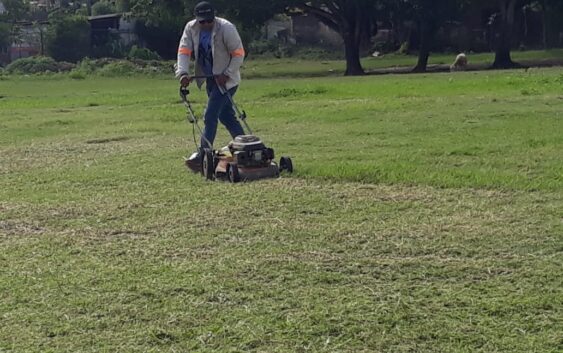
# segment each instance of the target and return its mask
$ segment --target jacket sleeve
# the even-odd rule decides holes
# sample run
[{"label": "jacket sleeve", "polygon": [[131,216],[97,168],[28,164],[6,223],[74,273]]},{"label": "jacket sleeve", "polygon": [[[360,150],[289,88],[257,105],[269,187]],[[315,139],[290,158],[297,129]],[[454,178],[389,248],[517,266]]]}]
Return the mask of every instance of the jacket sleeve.
[{"label": "jacket sleeve", "polygon": [[235,26],[231,24],[225,32],[224,36],[225,44],[226,46],[231,58],[230,62],[227,68],[224,72],[225,75],[232,77],[239,70],[243,63],[245,55],[245,51],[243,47],[242,41],[237,30]]},{"label": "jacket sleeve", "polygon": [[191,34],[191,26],[189,22],[185,27],[184,31],[179,44],[175,76],[178,78],[189,73],[190,61],[192,57],[193,51],[193,42]]}]

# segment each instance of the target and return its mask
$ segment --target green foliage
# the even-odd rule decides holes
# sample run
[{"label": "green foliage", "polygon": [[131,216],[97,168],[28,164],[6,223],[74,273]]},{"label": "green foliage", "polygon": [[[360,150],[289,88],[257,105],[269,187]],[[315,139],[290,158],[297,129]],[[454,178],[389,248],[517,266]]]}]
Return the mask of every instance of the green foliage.
[{"label": "green foliage", "polygon": [[91,56],[97,58],[102,58],[106,57],[111,58],[124,58],[127,53],[127,48],[123,44],[118,33],[113,33],[109,32],[104,34],[98,34],[92,41]]},{"label": "green foliage", "polygon": [[99,75],[107,77],[117,77],[130,76],[134,74],[139,72],[138,68],[132,63],[128,61],[117,61],[108,64],[104,66],[98,72]]},{"label": "green foliage", "polygon": [[160,19],[163,22],[145,21],[140,21],[136,23],[135,31],[139,37],[143,39],[146,43],[148,48],[158,53],[163,59],[174,59],[177,57],[178,43],[182,33],[186,21],[183,17],[175,16]]},{"label": "green foliage", "polygon": [[29,14],[29,6],[27,2],[22,0],[3,0],[1,1],[4,6],[6,11],[4,14],[0,15],[0,19],[4,19],[11,22],[15,22],[24,19],[27,14]]},{"label": "green foliage", "polygon": [[110,14],[116,13],[116,7],[110,2],[106,0],[96,2],[93,6],[92,4],[92,15],[96,16]]},{"label": "green foliage", "polygon": [[250,43],[247,47],[249,53],[253,56],[263,56],[269,54],[273,54],[278,51],[280,43],[274,40],[255,40]]},{"label": "green foliage", "polygon": [[69,76],[71,79],[80,80],[86,79],[87,75],[79,71],[74,70],[70,72]]},{"label": "green foliage", "polygon": [[11,25],[4,23],[0,22],[0,49],[8,47],[11,43]]},{"label": "green foliage", "polygon": [[251,42],[248,46],[248,52],[250,56],[255,57],[268,57],[285,58],[293,56],[294,51],[292,46],[281,42],[276,40],[256,40]]},{"label": "green foliage", "polygon": [[408,41],[406,41],[402,43],[397,51],[397,55],[398,54],[406,55],[409,54],[410,48],[410,42]]},{"label": "green foliage", "polygon": [[289,44],[276,40],[255,40],[257,41],[252,41],[248,47],[248,52],[249,58],[262,58],[260,59],[276,58],[280,59],[285,58],[297,58],[305,60],[336,60],[343,59],[344,55],[344,51],[337,51],[331,50],[321,47],[309,46],[311,45],[304,46]]},{"label": "green foliage", "polygon": [[116,8],[117,12],[121,13],[125,12],[129,12],[131,8],[130,4],[130,0],[117,0],[116,3]]},{"label": "green foliage", "polygon": [[47,51],[56,61],[65,61],[76,62],[89,55],[90,47],[90,26],[86,18],[81,16],[56,16],[50,19],[51,23],[47,32]]},{"label": "green foliage", "polygon": [[78,71],[84,74],[91,74],[95,73],[98,69],[102,67],[102,65],[99,65],[96,61],[89,58],[85,58],[77,64],[75,71]]},{"label": "green foliage", "polygon": [[159,55],[157,53],[146,48],[141,48],[136,45],[133,45],[130,50],[128,56],[128,58],[132,59],[147,60],[159,60],[161,59]]},{"label": "green foliage", "polygon": [[[198,1],[194,0],[185,1],[177,0],[135,0],[130,2],[133,15],[142,19],[138,24],[136,31],[147,43],[148,48],[156,51],[162,57],[168,59],[175,59],[177,52],[178,40],[187,21],[193,19],[193,9]],[[284,11],[287,1],[276,0],[272,1],[264,1],[218,0],[213,2],[219,16],[224,17],[236,24],[244,44],[249,44],[256,36],[264,22],[276,14]]]},{"label": "green foliage", "polygon": [[169,76],[174,72],[173,63],[159,60],[147,60],[133,59],[129,61],[112,59],[110,58],[95,59],[85,58],[76,67],[73,72],[80,76],[90,77],[91,76],[118,77],[134,75],[164,75]]},{"label": "green foliage", "polygon": [[57,62],[51,58],[42,56],[38,56],[36,57],[31,57],[19,59],[11,63],[6,67],[6,71],[11,74],[33,74],[51,72],[70,71],[74,65],[62,62]]}]

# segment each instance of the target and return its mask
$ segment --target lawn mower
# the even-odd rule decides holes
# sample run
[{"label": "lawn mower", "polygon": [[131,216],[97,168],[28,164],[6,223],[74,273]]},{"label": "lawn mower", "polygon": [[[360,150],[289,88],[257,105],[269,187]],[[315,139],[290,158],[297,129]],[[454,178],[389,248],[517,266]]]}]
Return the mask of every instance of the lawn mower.
[{"label": "lawn mower", "polygon": [[[268,178],[278,178],[282,172],[293,173],[293,164],[291,158],[284,156],[280,158],[279,164],[275,162],[274,149],[266,147],[259,137],[254,135],[246,120],[246,112],[241,112],[228,91],[225,92],[232,104],[238,119],[243,123],[246,134],[235,137],[228,145],[218,150],[212,147],[202,149],[201,159],[197,165],[191,165],[187,162],[192,159],[197,152],[189,158],[185,158],[185,163],[188,169],[194,172],[200,173],[208,180],[214,180],[218,179],[227,180],[233,183]],[[206,140],[195,113],[188,98],[190,92],[187,87],[180,87],[180,96],[187,110],[187,120],[193,127],[194,142],[198,148],[197,139],[198,135],[206,141],[208,146],[214,146]],[[208,78],[206,75],[202,77],[193,77],[190,79]]]}]

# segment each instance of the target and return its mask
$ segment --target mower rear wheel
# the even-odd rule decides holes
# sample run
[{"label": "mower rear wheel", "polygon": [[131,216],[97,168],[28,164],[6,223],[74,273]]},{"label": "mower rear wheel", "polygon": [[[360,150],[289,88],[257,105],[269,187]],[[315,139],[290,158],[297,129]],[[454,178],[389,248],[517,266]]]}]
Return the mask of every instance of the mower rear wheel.
[{"label": "mower rear wheel", "polygon": [[237,183],[241,181],[241,180],[239,172],[238,167],[237,165],[233,163],[229,163],[227,172],[229,181],[232,183]]},{"label": "mower rear wheel", "polygon": [[280,172],[287,171],[288,173],[292,173],[293,171],[293,166],[292,161],[290,157],[281,157],[279,166]]},{"label": "mower rear wheel", "polygon": [[212,151],[208,149],[204,149],[202,165],[202,173],[204,177],[208,180],[213,180],[215,175],[215,168],[214,159]]}]

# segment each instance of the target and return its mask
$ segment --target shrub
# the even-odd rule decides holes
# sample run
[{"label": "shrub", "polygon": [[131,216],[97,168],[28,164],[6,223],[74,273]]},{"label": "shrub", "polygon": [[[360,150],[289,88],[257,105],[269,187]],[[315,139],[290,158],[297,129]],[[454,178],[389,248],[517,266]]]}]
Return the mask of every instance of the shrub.
[{"label": "shrub", "polygon": [[113,77],[128,76],[139,72],[140,70],[133,63],[126,61],[117,61],[108,64],[104,66],[99,71],[100,76]]},{"label": "shrub", "polygon": [[410,50],[410,43],[407,41],[406,41],[402,43],[396,53],[399,54],[404,55],[408,55]]},{"label": "shrub", "polygon": [[86,58],[79,62],[75,70],[76,71],[81,72],[81,73],[86,75],[95,73],[98,69],[99,67],[96,61],[89,58]]},{"label": "shrub", "polygon": [[251,42],[248,49],[249,53],[253,56],[275,56],[273,55],[278,52],[279,44],[277,41],[269,40],[257,40],[252,42]]},{"label": "shrub", "polygon": [[53,59],[49,57],[38,56],[36,57],[31,57],[19,59],[13,62],[6,67],[6,71],[11,74],[35,74],[40,73],[51,72],[70,71],[74,66],[73,64],[62,62],[58,63]]},{"label": "shrub", "polygon": [[85,74],[82,72],[77,70],[73,70],[69,75],[70,78],[78,80],[81,80],[86,78],[86,74]]},{"label": "shrub", "polygon": [[145,48],[140,48],[135,45],[133,45],[133,46],[129,52],[128,57],[128,58],[132,59],[149,60],[159,60],[161,59],[159,55],[155,52],[154,52],[149,49]]}]

